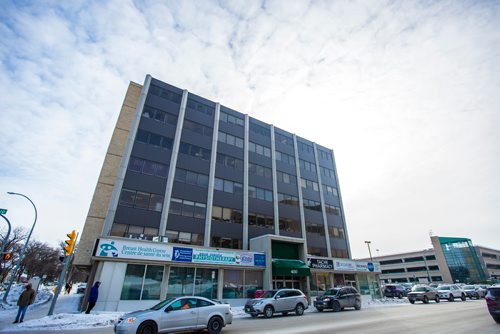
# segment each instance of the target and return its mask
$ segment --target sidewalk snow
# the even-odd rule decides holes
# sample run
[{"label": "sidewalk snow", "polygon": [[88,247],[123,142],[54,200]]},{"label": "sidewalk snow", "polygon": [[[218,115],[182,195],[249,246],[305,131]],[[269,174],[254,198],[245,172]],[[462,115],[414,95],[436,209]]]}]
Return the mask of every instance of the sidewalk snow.
[{"label": "sidewalk snow", "polygon": [[51,316],[47,316],[39,319],[27,321],[19,324],[15,324],[3,330],[9,332],[32,330],[30,329],[57,331],[79,329],[85,329],[97,327],[111,327],[119,318],[124,312],[102,312],[97,314],[90,314],[80,313],[78,314],[62,313]]},{"label": "sidewalk snow", "polygon": [[393,306],[404,305],[411,305],[408,300],[407,298],[398,299],[396,298],[385,298],[381,299],[376,299],[365,301],[363,302],[362,307],[368,308],[375,307]]},{"label": "sidewalk snow", "polygon": [[[7,298],[7,304],[0,303],[0,311],[9,310],[18,308],[17,303],[18,299],[21,294],[25,289],[25,284],[17,284],[13,285]],[[53,295],[52,291],[46,289],[42,287],[38,290],[35,298],[35,302],[33,303],[33,307],[45,303],[51,299]],[[2,300],[5,292],[1,292],[0,295],[0,300]]]}]

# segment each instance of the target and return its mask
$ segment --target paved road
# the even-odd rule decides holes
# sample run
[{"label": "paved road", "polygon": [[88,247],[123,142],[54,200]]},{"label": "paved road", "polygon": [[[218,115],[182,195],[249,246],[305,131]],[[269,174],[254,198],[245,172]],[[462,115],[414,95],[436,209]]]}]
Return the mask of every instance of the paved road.
[{"label": "paved road", "polygon": [[[272,319],[257,318],[259,319],[245,318],[235,319],[232,325],[225,328],[222,333],[227,334],[256,333],[277,334],[328,333],[357,334],[361,333],[380,334],[400,333],[409,334],[419,333],[448,334],[474,333],[479,334],[500,333],[500,325],[496,324],[488,313],[484,300],[474,301],[450,303],[446,302],[438,304],[431,303],[426,305],[420,303],[413,305],[367,308],[360,311],[346,310],[339,313],[328,312],[316,313],[307,313],[303,316],[278,316]],[[66,331],[63,333],[97,333],[108,334],[113,333],[111,328]],[[36,333],[32,332],[15,332],[20,334]]]}]

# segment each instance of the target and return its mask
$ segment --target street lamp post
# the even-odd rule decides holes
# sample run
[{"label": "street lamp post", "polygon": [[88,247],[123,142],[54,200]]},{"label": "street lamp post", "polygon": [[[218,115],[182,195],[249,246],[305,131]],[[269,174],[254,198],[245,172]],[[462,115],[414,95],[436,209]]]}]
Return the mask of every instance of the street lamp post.
[{"label": "street lamp post", "polygon": [[368,248],[371,262],[372,261],[373,262],[372,254],[371,252],[370,245],[371,241],[363,241],[367,244]]},{"label": "street lamp post", "polygon": [[5,303],[7,302],[7,298],[14,280],[17,276],[17,272],[19,269],[23,260],[24,255],[37,220],[37,210],[35,205],[31,199],[25,195],[19,193],[11,192],[6,192],[10,195],[18,195],[23,197],[27,199],[32,205],[34,209],[35,213],[34,221],[27,238],[25,243],[19,255],[19,258],[8,285],[3,297],[2,302]]},{"label": "street lamp post", "polygon": [[377,255],[378,258],[380,255],[379,251],[380,253],[380,250],[378,249],[376,249]]},{"label": "street lamp post", "polygon": [[2,246],[1,251],[2,257],[5,250],[6,244],[7,244],[11,229],[11,225],[9,220],[4,215],[0,214],[0,218],[1,217],[7,222],[8,226],[8,228],[6,236],[5,236],[3,241],[2,244]]}]

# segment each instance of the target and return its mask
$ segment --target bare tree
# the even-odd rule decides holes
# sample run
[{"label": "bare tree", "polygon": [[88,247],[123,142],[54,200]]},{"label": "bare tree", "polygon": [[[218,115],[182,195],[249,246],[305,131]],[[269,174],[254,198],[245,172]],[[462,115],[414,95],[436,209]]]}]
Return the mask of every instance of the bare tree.
[{"label": "bare tree", "polygon": [[59,258],[61,254],[59,249],[48,245],[49,244],[36,240],[32,240],[28,246],[21,267],[20,271],[26,274],[30,277],[37,276],[42,277],[46,274],[46,280],[51,281],[56,279],[62,269],[62,263]]},{"label": "bare tree", "polygon": [[[2,284],[9,274],[13,269],[17,263],[19,259],[20,252],[24,245],[24,243],[27,237],[27,232],[24,228],[20,227],[15,227],[12,231],[6,243],[5,247],[5,251],[12,255],[11,259],[7,261],[1,260],[0,282],[1,280]],[[5,235],[0,234],[0,238],[2,241]]]}]

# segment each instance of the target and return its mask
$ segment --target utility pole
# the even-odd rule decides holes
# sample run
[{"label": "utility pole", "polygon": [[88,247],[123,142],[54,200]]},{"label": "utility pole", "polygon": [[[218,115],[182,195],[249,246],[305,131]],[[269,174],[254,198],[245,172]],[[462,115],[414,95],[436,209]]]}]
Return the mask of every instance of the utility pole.
[{"label": "utility pole", "polygon": [[363,241],[367,244],[368,248],[370,257],[370,259],[373,263],[373,259],[370,247],[371,241]]}]

